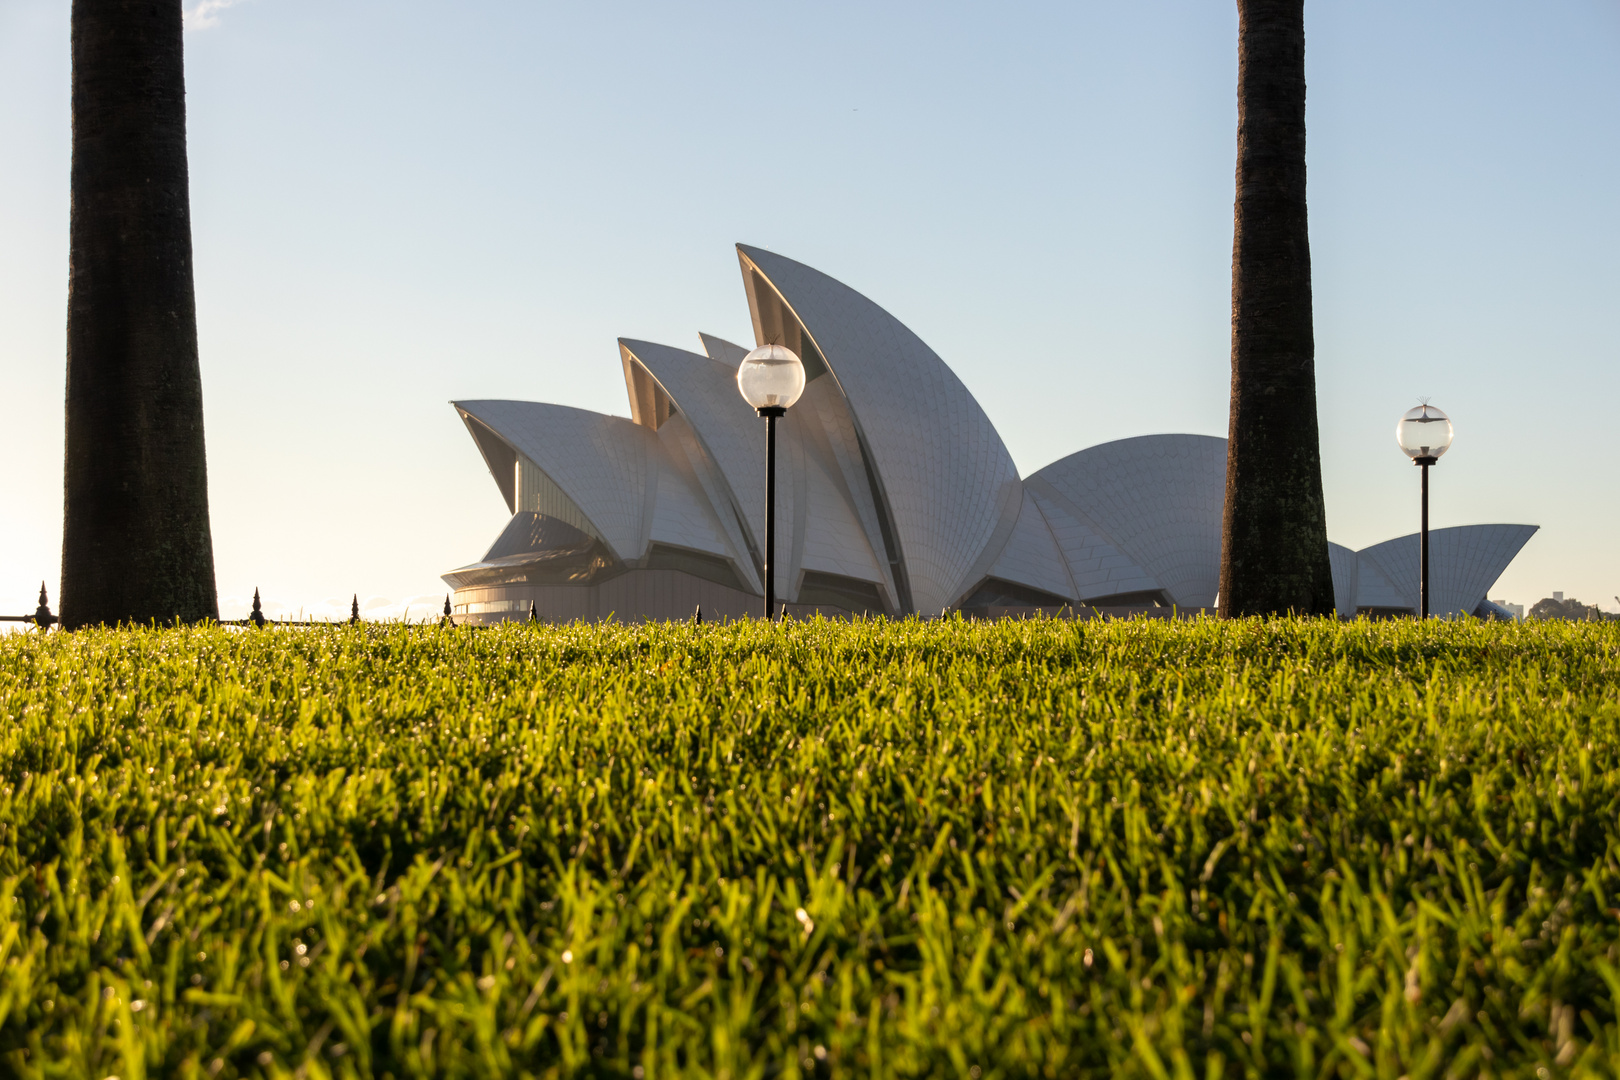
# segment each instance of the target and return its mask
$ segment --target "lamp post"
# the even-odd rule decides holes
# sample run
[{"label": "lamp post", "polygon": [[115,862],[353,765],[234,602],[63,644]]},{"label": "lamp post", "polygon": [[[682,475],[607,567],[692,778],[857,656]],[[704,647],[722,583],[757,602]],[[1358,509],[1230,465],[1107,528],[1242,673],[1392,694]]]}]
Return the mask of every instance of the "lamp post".
[{"label": "lamp post", "polygon": [[803,366],[798,356],[783,346],[768,344],[750,351],[740,364],[737,376],[738,388],[744,400],[766,420],[767,445],[766,534],[765,540],[764,577],[765,612],[767,619],[775,619],[775,422],[801,397],[806,381]]},{"label": "lamp post", "polygon": [[1429,572],[1429,470],[1447,450],[1453,441],[1454,433],[1450,420],[1443,411],[1425,403],[1406,412],[1398,422],[1396,431],[1397,441],[1401,449],[1421,470],[1420,570],[1419,618],[1428,619],[1430,605]]}]

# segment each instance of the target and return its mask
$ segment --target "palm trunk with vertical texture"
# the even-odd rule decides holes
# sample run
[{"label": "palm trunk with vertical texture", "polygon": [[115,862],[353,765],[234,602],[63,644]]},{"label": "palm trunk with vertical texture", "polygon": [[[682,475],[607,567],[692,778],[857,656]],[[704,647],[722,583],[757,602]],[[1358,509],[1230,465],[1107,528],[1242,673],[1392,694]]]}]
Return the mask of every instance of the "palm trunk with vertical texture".
[{"label": "palm trunk with vertical texture", "polygon": [[193,282],[185,119],[181,0],[74,0],[72,8],[72,158],[66,422],[65,501],[61,614],[63,626],[217,618]]},{"label": "palm trunk with vertical texture", "polygon": [[1326,533],[1315,391],[1311,283],[1306,194],[1306,152],[1303,0],[1239,0],[1239,119],[1233,260],[1231,386],[1228,459],[1219,606],[1225,616],[1280,613],[1329,614],[1335,607]]}]

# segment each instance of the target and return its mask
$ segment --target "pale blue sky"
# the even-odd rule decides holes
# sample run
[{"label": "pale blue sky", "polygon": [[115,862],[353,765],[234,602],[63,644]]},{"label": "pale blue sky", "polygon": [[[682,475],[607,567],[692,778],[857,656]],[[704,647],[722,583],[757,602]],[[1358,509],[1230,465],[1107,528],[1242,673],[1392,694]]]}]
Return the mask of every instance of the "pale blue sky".
[{"label": "pale blue sky", "polygon": [[[193,215],[215,543],[223,614],[238,614],[256,584],[269,600],[315,608],[356,591],[382,613],[444,593],[437,574],[481,556],[507,512],[449,398],[526,397],[627,414],[615,337],[638,336],[695,349],[699,329],[746,342],[749,323],[732,244],[754,243],[811,264],[874,298],[927,340],[979,397],[1024,473],[1095,442],[1157,431],[1226,434],[1236,12],[1225,2],[561,4],[215,0],[187,34]],[[1323,451],[1331,537],[1357,547],[1415,529],[1417,477],[1393,444],[1394,419],[1422,395],[1454,415],[1459,439],[1433,477],[1436,525],[1509,520],[1543,527],[1491,595],[1528,603],[1556,589],[1615,610],[1620,553],[1620,5],[1611,0],[1543,3],[1311,0],[1307,5],[1311,214]],[[0,391],[6,447],[0,478],[0,607],[14,609],[59,572],[69,133],[68,0],[0,0]]]}]

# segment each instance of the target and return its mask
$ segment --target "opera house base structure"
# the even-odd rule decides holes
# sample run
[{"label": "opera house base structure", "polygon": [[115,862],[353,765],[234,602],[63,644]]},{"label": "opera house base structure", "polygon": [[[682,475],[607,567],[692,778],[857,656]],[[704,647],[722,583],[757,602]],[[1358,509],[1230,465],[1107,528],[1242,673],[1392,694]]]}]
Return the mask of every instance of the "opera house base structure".
[{"label": "opera house base structure", "polygon": [[[800,401],[778,422],[776,594],[789,616],[984,614],[1083,607],[1116,610],[1213,608],[1217,597],[1226,440],[1187,434],[1149,435],[1088,447],[1021,479],[994,426],[958,377],[919,337],[867,298],[808,266],[757,248],[737,247],[756,342],[783,344],[802,357],[808,384]],[[763,424],[737,392],[736,373],[746,348],[701,334],[702,353],[624,338],[618,342],[632,416],[628,419],[551,404],[497,400],[454,402],[513,516],[483,559],[448,573],[455,622],[478,625],[535,616],[550,623],[613,618],[626,621],[754,617],[762,614],[766,487]],[[1431,531],[1431,612],[1505,616],[1484,597],[1537,527],[1496,523]],[[1397,615],[1417,610],[1418,538],[1413,534],[1358,551],[1332,545],[1333,578],[1339,614]]]}]

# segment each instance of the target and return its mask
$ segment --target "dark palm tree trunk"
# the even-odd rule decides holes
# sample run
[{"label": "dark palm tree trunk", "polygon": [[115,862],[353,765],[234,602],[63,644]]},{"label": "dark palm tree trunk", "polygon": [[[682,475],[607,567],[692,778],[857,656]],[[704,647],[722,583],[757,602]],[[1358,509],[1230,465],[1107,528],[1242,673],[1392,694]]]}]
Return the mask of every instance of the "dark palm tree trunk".
[{"label": "dark palm tree trunk", "polygon": [[72,97],[73,139],[67,370],[65,500],[61,618],[67,629],[90,624],[217,618],[194,299],[185,122],[181,0],[74,0],[72,8]]},{"label": "dark palm tree trunk", "polygon": [[1233,267],[1230,422],[1219,604],[1221,615],[1332,613],[1334,598],[1326,536],[1315,391],[1311,285],[1306,193],[1306,151],[1303,0],[1239,0],[1239,119]]}]

